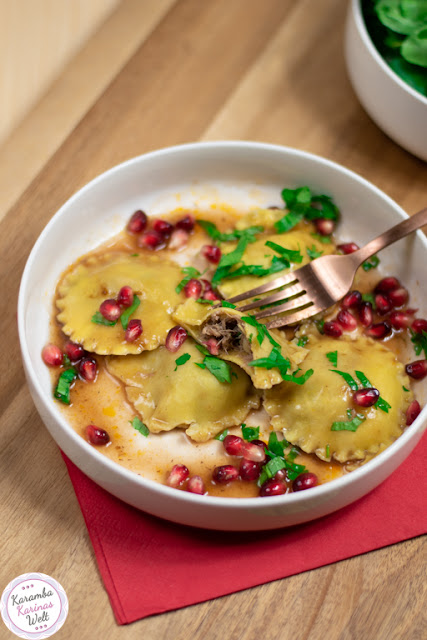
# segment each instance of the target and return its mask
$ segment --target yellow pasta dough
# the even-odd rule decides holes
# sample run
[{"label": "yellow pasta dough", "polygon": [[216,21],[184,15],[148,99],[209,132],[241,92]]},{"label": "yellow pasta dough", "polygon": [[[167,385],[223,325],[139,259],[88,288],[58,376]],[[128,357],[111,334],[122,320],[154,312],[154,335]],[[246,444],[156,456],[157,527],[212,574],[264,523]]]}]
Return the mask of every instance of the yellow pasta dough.
[{"label": "yellow pasta dough", "polygon": [[[152,350],[164,343],[168,331],[173,325],[171,314],[174,308],[180,301],[180,297],[174,290],[182,276],[178,266],[155,255],[144,255],[143,259],[120,253],[112,253],[101,256],[92,256],[76,266],[71,272],[67,273],[59,285],[56,304],[59,311],[57,318],[62,325],[62,331],[74,341],[83,345],[86,350],[102,355],[113,354],[121,355],[138,353],[144,350]],[[119,320],[115,326],[106,326],[94,323],[90,320],[105,299],[115,298],[121,288],[127,285],[133,288],[133,292],[140,298],[141,304],[130,317],[141,320],[143,331],[141,337],[134,342],[125,342],[125,332]]]},{"label": "yellow pasta dough", "polygon": [[[173,314],[173,318],[189,332],[199,343],[204,344],[212,337],[217,341],[219,352],[218,356],[239,365],[251,378],[254,386],[258,389],[267,389],[283,381],[278,368],[268,369],[250,366],[250,362],[262,358],[268,357],[272,350],[274,344],[264,335],[260,335],[261,343],[258,338],[259,333],[256,327],[241,319],[245,317],[249,319],[248,315],[231,308],[221,307],[210,309],[192,299],[188,299],[185,303],[179,306]],[[308,352],[294,343],[287,340],[285,334],[277,330],[269,330],[269,336],[280,347],[283,357],[289,359],[292,371],[303,361]]]},{"label": "yellow pasta dough", "polygon": [[[273,429],[282,432],[287,440],[308,453],[315,453],[322,459],[334,458],[340,462],[363,460],[376,454],[391,444],[401,433],[406,423],[405,418],[406,409],[413,398],[412,392],[404,392],[403,387],[409,388],[410,384],[402,365],[391,352],[379,343],[361,336],[354,340],[343,336],[339,340],[311,335],[309,339],[309,354],[301,366],[304,371],[312,367],[314,373],[303,386],[282,384],[265,393],[264,407],[270,416]],[[353,392],[343,377],[331,369],[348,373],[357,381],[356,371],[362,372],[380,393],[382,398],[391,405],[387,413],[376,407],[364,408],[355,405],[352,399]],[[331,430],[332,423],[349,421],[348,408],[365,418],[355,431],[342,430],[338,431]],[[337,367],[332,366],[325,354],[337,351]]]},{"label": "yellow pasta dough", "polygon": [[[164,347],[138,355],[122,357],[111,357],[107,359],[107,367],[110,373],[121,380],[125,385],[127,397],[151,432],[169,431],[177,427],[184,428],[188,436],[198,442],[204,442],[212,438],[226,428],[240,424],[244,421],[250,410],[259,406],[261,398],[251,385],[249,377],[235,365],[230,365],[233,373],[231,383],[219,382],[215,376],[206,369],[202,369],[194,364],[203,362],[203,356],[189,337],[177,353],[171,353]],[[176,359],[185,353],[190,354],[190,359],[179,367],[175,364]]]},{"label": "yellow pasta dough", "polygon": [[[313,237],[308,229],[295,229],[283,234],[268,234],[259,236],[255,242],[247,245],[243,257],[245,264],[266,267],[270,267],[273,256],[279,255],[264,243],[270,241],[280,246],[294,251],[299,250],[303,258],[301,263],[291,264],[290,269],[285,269],[273,275],[258,277],[251,275],[242,276],[221,281],[218,287],[221,294],[227,299],[265,283],[290,271],[298,268],[311,261],[306,249],[313,249],[326,255],[334,252],[335,248],[333,243],[322,243],[317,237]],[[227,243],[222,246],[222,250],[227,253],[237,248],[235,243]]]}]

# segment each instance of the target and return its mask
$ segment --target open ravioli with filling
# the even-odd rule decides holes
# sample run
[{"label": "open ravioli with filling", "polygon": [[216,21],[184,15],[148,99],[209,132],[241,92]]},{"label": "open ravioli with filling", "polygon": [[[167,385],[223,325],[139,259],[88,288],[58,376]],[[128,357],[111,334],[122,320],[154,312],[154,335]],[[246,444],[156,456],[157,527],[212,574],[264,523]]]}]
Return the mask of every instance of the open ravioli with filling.
[{"label": "open ravioli with filling", "polygon": [[[164,343],[167,333],[172,326],[171,313],[180,300],[180,296],[174,290],[182,276],[179,267],[166,260],[154,255],[144,255],[143,260],[120,253],[111,253],[100,256],[92,256],[76,266],[72,271],[67,273],[58,287],[57,307],[59,311],[57,318],[63,325],[62,329],[64,333],[87,350],[102,355],[114,354],[119,355],[139,353],[144,350],[152,350]],[[142,302],[131,317],[142,320],[143,334],[134,342],[126,342],[124,338],[125,333],[119,320],[115,326],[106,326],[92,322],[92,317],[105,299],[115,298],[121,287],[129,285]]]},{"label": "open ravioli with filling", "polygon": [[[249,377],[238,367],[232,364],[232,383],[219,382],[215,376],[206,369],[202,369],[194,364],[203,362],[203,357],[189,337],[178,353],[171,353],[164,347],[137,355],[121,357],[111,357],[107,359],[107,367],[109,372],[124,383],[127,397],[151,432],[169,431],[177,427],[185,428],[187,435],[197,442],[204,442],[212,438],[226,428],[240,424],[244,421],[250,410],[259,406],[261,399],[252,386]],[[185,353],[191,357],[183,364],[177,367],[176,359]]]},{"label": "open ravioli with filling", "polygon": [[250,376],[255,387],[259,389],[267,389],[284,381],[277,367],[269,369],[249,365],[252,361],[268,357],[274,346],[280,349],[282,356],[288,359],[292,370],[296,369],[306,356],[308,351],[287,340],[285,334],[277,330],[267,331],[264,325],[259,324],[251,317],[234,309],[226,307],[221,307],[210,309],[192,299],[188,299],[185,303],[179,306],[173,314],[173,318],[181,325],[201,344],[205,344],[211,339],[215,340],[219,351],[218,357],[237,364]]},{"label": "open ravioli with filling", "polygon": [[[323,460],[333,458],[341,462],[364,460],[371,457],[386,448],[401,434],[406,423],[405,414],[414,394],[403,390],[404,385],[409,390],[410,384],[403,366],[390,351],[380,344],[368,338],[360,337],[354,340],[344,337],[337,340],[323,336],[319,338],[309,335],[309,353],[302,365],[303,371],[310,367],[314,373],[301,388],[296,385],[282,384],[265,393],[264,407],[271,418],[271,423],[275,431],[282,431],[286,440],[308,453],[315,453]],[[374,406],[367,408],[356,406],[352,400],[354,392],[341,374],[333,370],[351,375],[356,384],[361,382],[357,375],[361,373],[380,392],[380,396],[388,405],[388,412]],[[356,415],[362,419],[353,424],[354,432],[345,428]],[[333,366],[326,355],[336,353],[337,366]],[[339,430],[332,429],[333,423],[340,423]],[[365,381],[359,388],[368,386]]]},{"label": "open ravioli with filling", "polygon": [[[298,268],[310,262],[310,256],[334,253],[335,246],[332,242],[325,244],[311,234],[312,227],[307,225],[307,228],[295,229],[283,234],[268,234],[260,236],[253,242],[246,245],[242,258],[245,265],[258,265],[266,269],[272,267],[283,256],[266,243],[272,243],[293,252],[299,252],[299,256],[293,261],[291,256],[289,268],[283,268],[266,276],[244,275],[232,277],[227,276],[218,283],[218,289],[225,298],[230,298],[265,283],[290,271]],[[223,253],[227,254],[236,249],[237,245],[233,243],[227,243],[222,246]]]}]

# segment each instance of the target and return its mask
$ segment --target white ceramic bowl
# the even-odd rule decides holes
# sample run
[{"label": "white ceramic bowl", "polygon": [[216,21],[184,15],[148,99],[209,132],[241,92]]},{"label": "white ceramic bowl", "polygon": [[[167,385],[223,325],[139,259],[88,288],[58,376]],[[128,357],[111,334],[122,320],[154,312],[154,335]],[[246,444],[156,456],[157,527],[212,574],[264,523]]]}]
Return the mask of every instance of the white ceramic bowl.
[{"label": "white ceramic bowl", "polygon": [[[179,205],[189,207],[226,201],[238,207],[280,204],[280,191],[285,186],[309,185],[317,192],[332,194],[343,212],[339,233],[343,242],[351,240],[362,244],[405,217],[405,213],[388,197],[367,181],[346,169],[320,157],[285,147],[249,142],[216,142],[184,145],[154,152],[135,158],[108,171],[88,184],[64,204],[42,232],[29,257],[22,279],[18,308],[19,330],[23,360],[30,390],[37,408],[52,436],[61,448],[81,470],[105,489],[126,502],[149,513],[177,522],[207,528],[229,530],[257,530],[277,528],[307,521],[327,514],[353,502],[381,483],[408,455],[420,440],[427,416],[427,407],[395,443],[369,463],[344,477],[306,491],[278,497],[248,499],[205,497],[175,490],[143,478],[111,461],[73,431],[53,397],[49,372],[41,359],[41,351],[49,336],[49,323],[55,286],[63,270],[80,256],[123,228],[132,212],[139,207],[157,215]],[[427,243],[423,234],[418,233],[383,251],[380,259],[384,272],[398,275],[411,291],[411,303],[426,313],[427,283],[424,273],[427,256]],[[422,393],[422,384],[417,382],[417,387]]]},{"label": "white ceramic bowl", "polygon": [[350,0],[347,17],[345,43],[345,55],[349,76],[354,89],[361,103],[369,115],[382,130],[399,145],[427,162],[427,98],[407,85],[387,64],[376,49],[366,28],[362,13],[360,0]]}]

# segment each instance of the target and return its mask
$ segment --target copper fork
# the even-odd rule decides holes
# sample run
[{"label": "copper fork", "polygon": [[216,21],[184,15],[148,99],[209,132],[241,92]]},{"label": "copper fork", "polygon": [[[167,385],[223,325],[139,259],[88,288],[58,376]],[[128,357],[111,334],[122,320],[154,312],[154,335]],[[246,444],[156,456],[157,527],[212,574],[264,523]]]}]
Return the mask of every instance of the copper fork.
[{"label": "copper fork", "polygon": [[[427,207],[419,212],[399,223],[351,254],[321,256],[301,268],[229,299],[229,303],[236,303],[259,296],[268,292],[278,290],[271,295],[237,308],[241,311],[247,311],[262,307],[255,315],[256,320],[287,312],[294,312],[266,323],[269,329],[293,324],[324,311],[343,298],[350,290],[358,267],[369,258],[384,248],[427,224]],[[274,303],[275,307],[263,308]],[[284,304],[277,304],[282,300]]]}]

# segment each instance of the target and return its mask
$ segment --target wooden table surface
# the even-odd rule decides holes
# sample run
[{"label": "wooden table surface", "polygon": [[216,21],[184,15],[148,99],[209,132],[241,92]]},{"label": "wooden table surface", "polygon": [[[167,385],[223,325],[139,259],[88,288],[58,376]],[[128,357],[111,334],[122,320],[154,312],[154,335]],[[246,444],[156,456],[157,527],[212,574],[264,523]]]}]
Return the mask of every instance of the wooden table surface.
[{"label": "wooden table surface", "polygon": [[[412,640],[425,638],[425,540],[420,538],[213,601],[139,621],[127,627],[117,627],[98,572],[89,538],[60,453],[38,417],[26,385],[21,364],[14,314],[20,277],[31,247],[47,221],[71,194],[103,170],[131,157],[156,148],[196,140],[249,139],[288,145],[326,156],[367,177],[411,213],[426,205],[427,165],[399,148],[375,126],[359,105],[348,81],[343,58],[343,33],[346,5],[342,0],[210,0],[164,0],[160,2],[125,0],[98,43],[99,63],[114,59],[114,45],[120,62],[104,64],[92,84],[78,88],[58,82],[7,148],[7,156],[0,148],[0,174],[7,175],[8,210],[0,223],[2,306],[0,339],[3,366],[0,405],[2,414],[1,485],[0,590],[17,575],[38,570],[56,577],[65,588],[70,602],[69,618],[55,637],[70,640],[107,638],[182,639],[303,639]],[[89,78],[94,57],[86,53],[63,76],[67,79]],[[0,623],[0,639],[13,637]],[[124,46],[128,32],[133,44]]]}]

